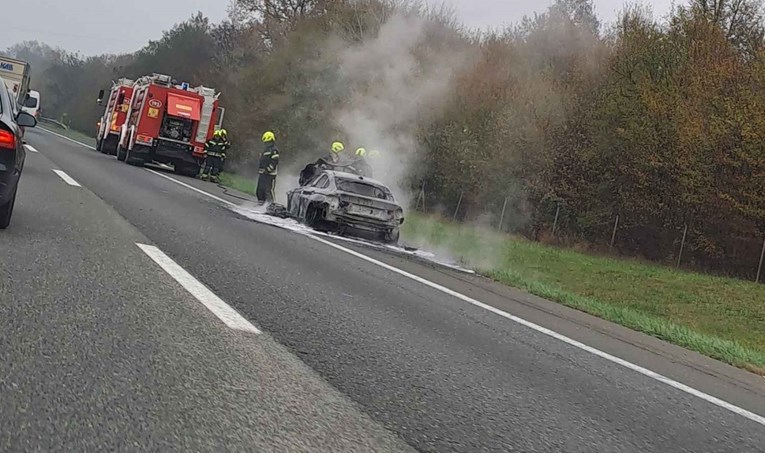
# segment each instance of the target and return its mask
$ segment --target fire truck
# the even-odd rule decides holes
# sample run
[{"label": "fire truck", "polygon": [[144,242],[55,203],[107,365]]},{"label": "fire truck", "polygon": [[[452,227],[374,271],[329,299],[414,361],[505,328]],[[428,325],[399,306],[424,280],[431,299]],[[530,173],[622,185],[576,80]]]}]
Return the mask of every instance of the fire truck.
[{"label": "fire truck", "polygon": [[[133,91],[133,87],[134,81],[126,78],[122,78],[114,82],[109,94],[104,113],[97,123],[96,144],[97,150],[105,154],[117,155],[117,146],[120,140],[121,129],[127,118]],[[103,105],[104,90],[99,91],[98,104]]]},{"label": "fire truck", "polygon": [[192,89],[187,83],[178,84],[169,75],[153,74],[142,77],[135,82],[126,121],[121,126],[120,139],[117,145],[117,159],[132,165],[140,166],[145,163],[154,162],[172,165],[177,173],[188,176],[197,175],[203,162],[205,143],[212,138],[214,131],[222,125],[224,110],[219,105],[219,94],[212,88],[201,86]]}]

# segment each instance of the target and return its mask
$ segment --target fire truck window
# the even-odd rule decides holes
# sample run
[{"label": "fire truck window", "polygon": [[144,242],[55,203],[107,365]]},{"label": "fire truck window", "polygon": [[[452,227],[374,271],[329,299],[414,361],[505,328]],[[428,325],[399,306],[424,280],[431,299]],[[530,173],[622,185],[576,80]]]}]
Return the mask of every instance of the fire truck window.
[{"label": "fire truck window", "polygon": [[124,93],[120,93],[118,99],[117,104],[123,104],[125,99],[125,95]]}]

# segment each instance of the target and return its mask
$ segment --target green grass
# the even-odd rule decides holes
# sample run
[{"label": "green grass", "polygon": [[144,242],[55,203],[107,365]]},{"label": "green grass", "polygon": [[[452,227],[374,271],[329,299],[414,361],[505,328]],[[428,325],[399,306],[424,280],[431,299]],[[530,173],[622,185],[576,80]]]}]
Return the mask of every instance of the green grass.
[{"label": "green grass", "polygon": [[445,253],[497,281],[639,331],[731,364],[765,375],[765,286],[739,280],[685,272],[632,260],[599,257],[531,242],[479,228],[455,224],[433,218],[410,214],[404,226],[404,238],[409,242]]},{"label": "green grass", "polygon": [[256,195],[257,181],[231,173],[222,172],[220,176],[220,183],[225,186],[232,188],[244,193],[252,195]]}]

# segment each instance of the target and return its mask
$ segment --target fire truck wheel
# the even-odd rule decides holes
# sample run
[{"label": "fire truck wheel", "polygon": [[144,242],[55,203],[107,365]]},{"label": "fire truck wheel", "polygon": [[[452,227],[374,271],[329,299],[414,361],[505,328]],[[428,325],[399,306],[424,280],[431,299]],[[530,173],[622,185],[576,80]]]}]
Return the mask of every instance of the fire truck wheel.
[{"label": "fire truck wheel", "polygon": [[175,165],[176,171],[178,174],[189,177],[196,177],[199,173],[199,167],[194,164],[179,163]]},{"label": "fire truck wheel", "polygon": [[120,145],[118,145],[117,148],[117,159],[118,161],[122,161],[124,162],[126,158],[126,150]]},{"label": "fire truck wheel", "polygon": [[126,155],[125,162],[130,165],[137,166],[143,166],[145,162],[142,158],[136,158],[131,155],[133,154],[129,148],[126,152]]}]

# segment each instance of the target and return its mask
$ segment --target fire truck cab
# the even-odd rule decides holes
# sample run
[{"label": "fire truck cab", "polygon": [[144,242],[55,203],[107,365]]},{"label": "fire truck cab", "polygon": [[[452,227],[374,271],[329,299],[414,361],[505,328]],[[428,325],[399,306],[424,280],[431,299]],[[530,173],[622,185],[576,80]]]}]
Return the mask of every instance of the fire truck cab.
[{"label": "fire truck cab", "polygon": [[[123,78],[114,83],[107,100],[104,113],[97,123],[96,144],[97,150],[105,154],[116,155],[122,127],[127,118],[133,91],[134,80]],[[104,90],[99,91],[98,104],[103,106]]]},{"label": "fire truck cab", "polygon": [[142,165],[148,162],[156,162],[172,165],[176,172],[188,176],[197,175],[203,162],[205,143],[212,138],[214,131],[221,126],[224,110],[218,106],[218,95],[214,89],[201,86],[193,89],[186,84],[178,85],[170,76],[157,74],[140,78],[135,82],[127,120],[122,126],[120,139],[117,149],[117,159],[132,165]]}]

